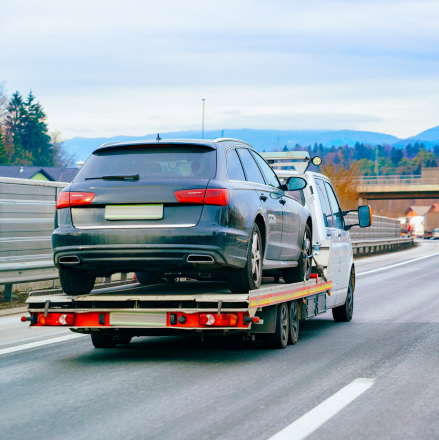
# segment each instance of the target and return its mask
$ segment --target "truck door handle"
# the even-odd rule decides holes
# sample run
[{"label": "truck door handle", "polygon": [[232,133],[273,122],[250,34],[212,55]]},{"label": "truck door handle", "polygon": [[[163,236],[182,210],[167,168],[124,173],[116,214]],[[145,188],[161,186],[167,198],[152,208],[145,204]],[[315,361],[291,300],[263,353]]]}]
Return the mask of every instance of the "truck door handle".
[{"label": "truck door handle", "polygon": [[260,201],[261,200],[265,202],[267,199],[268,198],[264,195],[261,195],[260,197]]},{"label": "truck door handle", "polygon": [[280,199],[279,202],[280,204],[285,205],[286,201],[284,199]]}]

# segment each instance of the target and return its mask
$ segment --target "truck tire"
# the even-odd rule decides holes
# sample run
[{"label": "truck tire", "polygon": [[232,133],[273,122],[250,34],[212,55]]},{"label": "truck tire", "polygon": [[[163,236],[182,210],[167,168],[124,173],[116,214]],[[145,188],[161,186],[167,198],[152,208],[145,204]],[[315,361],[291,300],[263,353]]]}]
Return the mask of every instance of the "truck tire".
[{"label": "truck tire", "polygon": [[339,306],[332,309],[333,319],[337,322],[347,322],[351,321],[353,315],[354,297],[354,291],[353,286],[352,277],[350,277],[347,294],[345,304]]},{"label": "truck tire", "polygon": [[288,268],[282,269],[283,276],[285,283],[291,284],[289,283],[301,282],[305,280],[309,280],[310,278],[312,266],[312,258],[306,258],[312,255],[312,238],[310,229],[307,224],[305,227],[302,243],[302,247],[297,267]]},{"label": "truck tire", "polygon": [[61,286],[64,292],[69,295],[82,295],[90,293],[93,289],[95,282],[96,277],[92,275],[85,271],[69,268],[60,267],[59,272]]},{"label": "truck tire", "polygon": [[263,334],[264,342],[264,347],[272,349],[283,349],[287,347],[289,336],[289,308],[287,303],[281,303],[278,307],[276,319],[275,332],[268,334]]},{"label": "truck tire", "polygon": [[289,328],[288,341],[288,345],[296,345],[299,335],[299,313],[297,301],[294,300],[289,303]]},{"label": "truck tire", "polygon": [[91,339],[92,343],[95,348],[115,348],[117,344],[115,340],[113,335],[108,335],[97,332],[91,334]]},{"label": "truck tire", "polygon": [[135,272],[136,278],[139,283],[144,285],[155,284],[159,284],[164,282],[162,275],[163,274],[153,272],[143,271],[141,272]]},{"label": "truck tire", "polygon": [[262,277],[262,261],[263,255],[261,235],[258,225],[254,224],[252,231],[250,245],[249,243],[247,254],[247,261],[245,267],[241,269],[228,268],[227,279],[229,290],[233,293],[247,293],[251,290],[258,289],[261,283]]}]

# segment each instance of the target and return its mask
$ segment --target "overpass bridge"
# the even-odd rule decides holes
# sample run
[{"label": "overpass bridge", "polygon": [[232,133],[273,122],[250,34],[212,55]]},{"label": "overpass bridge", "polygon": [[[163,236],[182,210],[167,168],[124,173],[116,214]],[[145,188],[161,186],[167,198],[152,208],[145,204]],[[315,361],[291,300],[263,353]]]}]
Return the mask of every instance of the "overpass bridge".
[{"label": "overpass bridge", "polygon": [[433,174],[416,176],[363,176],[358,179],[357,187],[361,198],[364,205],[369,200],[410,199],[432,199],[439,198],[439,171]]}]

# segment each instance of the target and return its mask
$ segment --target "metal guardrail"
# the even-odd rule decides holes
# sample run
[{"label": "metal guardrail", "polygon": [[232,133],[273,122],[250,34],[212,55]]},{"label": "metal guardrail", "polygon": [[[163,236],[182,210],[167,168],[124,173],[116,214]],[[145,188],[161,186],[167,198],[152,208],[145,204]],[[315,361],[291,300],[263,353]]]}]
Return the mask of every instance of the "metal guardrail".
[{"label": "metal guardrail", "polygon": [[413,237],[409,238],[399,238],[389,239],[367,240],[351,240],[354,255],[374,253],[384,251],[389,251],[412,246],[414,245],[414,238]]},{"label": "metal guardrail", "polygon": [[59,182],[39,181],[26,179],[6,178],[0,178],[0,285],[5,285],[5,301],[11,300],[12,284],[19,283],[54,279],[58,278],[58,272],[53,265],[51,243],[56,202],[59,192],[69,183]]},{"label": "metal guardrail", "polygon": [[[365,228],[353,227],[350,232],[351,241],[362,240],[371,240],[384,239],[399,238],[401,235],[401,225],[400,220],[382,216],[373,215],[373,219],[372,226]],[[358,224],[358,213],[348,213],[345,217],[345,221],[347,225]]]},{"label": "metal guardrail", "polygon": [[358,178],[357,183],[359,187],[384,186],[402,186],[425,185],[439,185],[439,174],[436,176],[424,176],[420,175],[414,176],[393,175],[385,176],[364,176]]}]

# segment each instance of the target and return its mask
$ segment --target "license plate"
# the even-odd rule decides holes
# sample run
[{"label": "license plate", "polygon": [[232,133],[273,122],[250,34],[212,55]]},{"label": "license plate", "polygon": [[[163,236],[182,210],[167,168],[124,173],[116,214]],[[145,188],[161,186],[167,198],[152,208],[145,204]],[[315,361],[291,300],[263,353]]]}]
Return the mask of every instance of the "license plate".
[{"label": "license plate", "polygon": [[105,220],[157,220],[163,218],[163,204],[150,204],[146,205],[107,205],[105,209]]},{"label": "license plate", "polygon": [[167,312],[110,312],[110,325],[135,326],[143,326],[158,327],[162,327],[167,325]]}]

